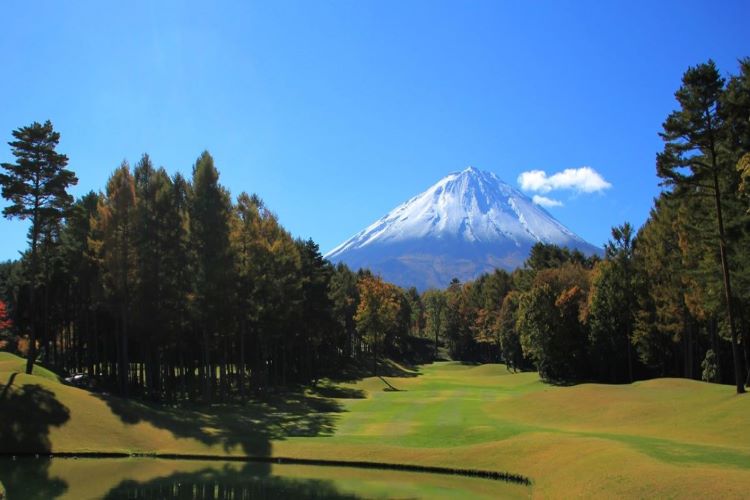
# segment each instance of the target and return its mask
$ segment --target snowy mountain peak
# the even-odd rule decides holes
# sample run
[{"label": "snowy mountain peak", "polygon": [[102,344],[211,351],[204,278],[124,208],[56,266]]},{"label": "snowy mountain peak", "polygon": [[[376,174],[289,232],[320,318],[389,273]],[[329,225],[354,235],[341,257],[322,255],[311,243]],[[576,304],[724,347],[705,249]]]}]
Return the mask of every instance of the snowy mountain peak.
[{"label": "snowy mountain peak", "polygon": [[[422,193],[395,208],[386,215],[329,252],[326,257],[336,262],[343,261],[354,267],[369,267],[384,277],[402,285],[443,286],[452,278],[469,279],[494,267],[514,268],[524,261],[532,245],[538,241],[576,248],[590,254],[598,250],[567,229],[545,210],[519,191],[501,180],[497,175],[470,166],[462,171],[449,174]],[[429,268],[432,259],[432,277],[423,283],[407,282],[388,270],[395,264],[397,268],[413,267],[415,259]],[[437,269],[448,267],[450,272],[457,272],[456,263],[464,271],[451,276],[443,276]],[[408,280],[422,281],[418,275],[408,272]]]}]

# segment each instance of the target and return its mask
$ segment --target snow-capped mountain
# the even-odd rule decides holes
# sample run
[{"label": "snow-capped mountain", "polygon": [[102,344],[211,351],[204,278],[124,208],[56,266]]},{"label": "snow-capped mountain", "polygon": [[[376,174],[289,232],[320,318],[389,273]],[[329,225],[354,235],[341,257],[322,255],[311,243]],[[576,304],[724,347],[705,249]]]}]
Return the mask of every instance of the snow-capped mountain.
[{"label": "snow-capped mountain", "polygon": [[602,251],[572,232],[524,194],[499,179],[494,173],[482,171],[470,167],[462,171],[450,174],[422,193],[409,200],[329,252],[326,257],[334,262],[343,261],[353,269],[367,267],[387,280],[402,286],[415,286],[421,290],[431,287],[444,288],[454,276],[463,282],[498,268],[510,270],[522,265],[536,241],[577,249],[588,255]]}]

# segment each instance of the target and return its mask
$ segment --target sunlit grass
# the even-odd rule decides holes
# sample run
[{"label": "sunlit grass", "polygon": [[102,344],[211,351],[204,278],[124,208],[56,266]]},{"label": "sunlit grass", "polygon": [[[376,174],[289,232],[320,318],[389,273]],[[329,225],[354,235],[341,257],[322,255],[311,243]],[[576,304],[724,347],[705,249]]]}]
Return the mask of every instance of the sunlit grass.
[{"label": "sunlit grass", "polygon": [[[8,381],[6,376],[14,372],[25,373],[26,367],[26,360],[10,353],[0,351],[0,374],[2,374],[4,379],[0,380],[0,384],[4,384]],[[59,377],[51,371],[37,364],[35,364],[33,368],[33,374],[37,376],[42,377],[55,382],[59,381]]]}]

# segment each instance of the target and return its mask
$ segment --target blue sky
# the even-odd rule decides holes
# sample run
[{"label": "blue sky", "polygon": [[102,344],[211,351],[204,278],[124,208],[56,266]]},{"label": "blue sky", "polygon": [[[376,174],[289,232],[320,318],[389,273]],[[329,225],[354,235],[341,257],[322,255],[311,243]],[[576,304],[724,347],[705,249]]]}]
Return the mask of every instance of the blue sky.
[{"label": "blue sky", "polygon": [[[102,189],[110,173],[126,158],[133,165],[144,151],[169,171],[189,174],[196,157],[206,148],[214,155],[224,185],[235,195],[242,191],[257,192],[295,236],[311,237],[327,251],[448,173],[472,166],[494,172],[514,186],[523,172],[543,170],[547,181],[566,169],[592,168],[611,188],[591,191],[557,189],[565,183],[548,182],[537,194],[563,203],[547,209],[564,224],[594,244],[603,245],[612,226],[626,221],[641,226],[659,189],[653,161],[662,144],[657,134],[665,117],[676,106],[673,97],[685,68],[713,58],[724,74],[737,72],[737,58],[750,56],[749,2],[562,2],[440,1],[242,2],[26,2],[7,0],[0,3],[0,60],[4,61],[0,90],[0,161],[10,161],[11,130],[35,121],[51,120],[62,135],[60,146],[80,180],[73,194]],[[0,220],[0,259],[14,258],[26,247],[24,222]]]}]

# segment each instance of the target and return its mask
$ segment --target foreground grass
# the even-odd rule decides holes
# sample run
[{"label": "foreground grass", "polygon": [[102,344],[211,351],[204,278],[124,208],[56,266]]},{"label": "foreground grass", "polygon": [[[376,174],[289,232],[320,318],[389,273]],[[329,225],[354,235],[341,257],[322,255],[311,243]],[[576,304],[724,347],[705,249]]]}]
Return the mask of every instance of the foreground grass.
[{"label": "foreground grass", "polygon": [[[238,408],[218,406],[196,410],[159,408],[89,393],[41,376],[17,375],[6,398],[15,397],[13,406],[0,400],[0,451],[35,445],[57,452],[195,453],[200,454],[257,455],[417,464],[504,471],[526,475],[533,480],[532,495],[546,497],[596,496],[667,497],[746,497],[750,492],[750,435],[745,429],[750,410],[750,397],[735,395],[729,387],[678,379],[661,379],[620,386],[589,384],[567,387],[545,386],[534,373],[511,374],[501,365],[468,366],[455,363],[435,363],[405,377],[368,378],[349,384],[328,384],[306,393],[291,394]],[[33,404],[42,408],[37,417],[47,424],[32,424],[22,418],[14,418],[12,412],[28,412]],[[0,383],[6,383],[11,373],[0,370]]]}]

